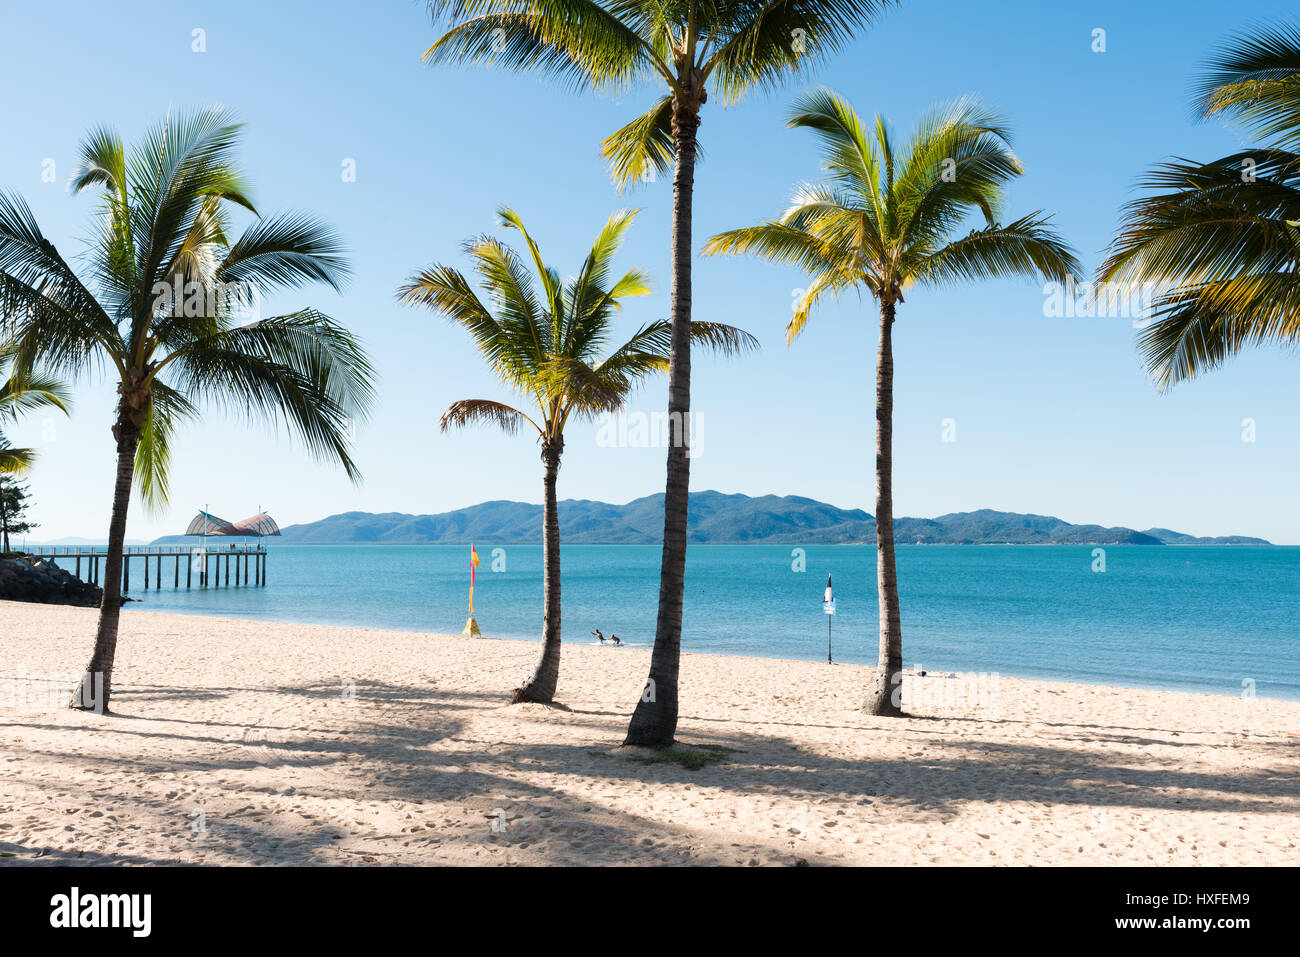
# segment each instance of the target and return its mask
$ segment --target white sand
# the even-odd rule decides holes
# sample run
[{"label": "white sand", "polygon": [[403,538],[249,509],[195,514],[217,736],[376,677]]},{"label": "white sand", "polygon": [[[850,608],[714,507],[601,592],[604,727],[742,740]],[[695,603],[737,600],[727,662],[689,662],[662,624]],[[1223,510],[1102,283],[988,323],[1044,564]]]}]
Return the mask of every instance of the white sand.
[{"label": "white sand", "polygon": [[[995,701],[939,700],[945,690],[971,687],[958,679],[911,679],[931,695],[914,719],[875,719],[855,710],[871,675],[866,667],[689,654],[683,660],[681,741],[730,748],[723,761],[694,771],[673,763],[646,764],[617,749],[649,665],[646,651],[571,644],[564,652],[559,698],[573,711],[502,703],[534,659],[535,646],[521,642],[129,612],[124,612],[112,718],[47,708],[31,697],[15,706],[12,683],[0,690],[0,855],[0,863],[39,863],[602,864],[1300,864],[1300,737],[1300,704],[1001,678]],[[77,673],[90,654],[95,611],[0,602],[0,675]]]}]

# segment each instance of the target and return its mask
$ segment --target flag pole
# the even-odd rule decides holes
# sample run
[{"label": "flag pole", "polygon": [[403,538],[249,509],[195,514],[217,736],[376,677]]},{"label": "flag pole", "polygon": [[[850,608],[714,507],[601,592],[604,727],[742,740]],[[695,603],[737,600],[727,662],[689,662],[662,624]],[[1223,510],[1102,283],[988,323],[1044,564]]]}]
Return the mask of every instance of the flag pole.
[{"label": "flag pole", "polygon": [[832,665],[832,624],[835,608],[833,596],[831,575],[828,574],[827,584],[824,595],[824,610],[827,616],[828,630],[827,663]]},{"label": "flag pole", "polygon": [[470,559],[471,578],[468,599],[468,619],[464,628],[460,634],[464,637],[482,637],[478,624],[474,616],[473,605],[473,596],[478,556],[473,544],[471,542]]}]

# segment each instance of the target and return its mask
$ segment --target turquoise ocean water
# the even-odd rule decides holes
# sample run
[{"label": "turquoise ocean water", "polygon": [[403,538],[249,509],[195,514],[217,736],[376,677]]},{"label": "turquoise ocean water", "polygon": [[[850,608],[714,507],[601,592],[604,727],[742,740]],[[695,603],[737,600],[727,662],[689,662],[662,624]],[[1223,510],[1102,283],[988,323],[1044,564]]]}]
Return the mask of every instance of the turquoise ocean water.
[{"label": "turquoise ocean water", "polygon": [[[1259,696],[1300,699],[1300,547],[1112,547],[1105,550],[1105,572],[1095,572],[1091,546],[899,546],[898,560],[907,667],[1239,695],[1251,679]],[[828,573],[833,575],[838,610],[832,622],[835,661],[869,664],[876,660],[875,548],[868,546],[808,546],[798,553],[791,546],[699,545],[689,548],[683,647],[688,651],[825,661],[828,623],[820,602]],[[463,546],[421,545],[302,546],[270,544],[268,587],[139,591],[142,575],[133,572],[132,609],[433,632],[459,632],[466,619],[469,550]],[[563,547],[564,640],[590,642],[593,628],[617,634],[631,646],[649,647],[653,641],[660,550],[657,546],[576,545]],[[532,640],[540,636],[541,547],[480,544],[475,614],[487,636]]]}]

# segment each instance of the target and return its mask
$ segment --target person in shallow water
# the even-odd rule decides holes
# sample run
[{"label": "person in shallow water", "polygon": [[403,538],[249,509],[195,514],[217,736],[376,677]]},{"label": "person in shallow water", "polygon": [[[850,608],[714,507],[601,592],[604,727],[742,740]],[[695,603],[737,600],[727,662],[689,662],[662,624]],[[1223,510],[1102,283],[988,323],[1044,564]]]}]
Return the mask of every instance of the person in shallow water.
[{"label": "person in shallow water", "polygon": [[598,639],[598,643],[605,644],[606,640],[602,632],[598,628],[591,633]]},{"label": "person in shallow water", "polygon": [[611,634],[610,639],[613,645],[617,647],[622,645],[622,643],[618,636]]}]

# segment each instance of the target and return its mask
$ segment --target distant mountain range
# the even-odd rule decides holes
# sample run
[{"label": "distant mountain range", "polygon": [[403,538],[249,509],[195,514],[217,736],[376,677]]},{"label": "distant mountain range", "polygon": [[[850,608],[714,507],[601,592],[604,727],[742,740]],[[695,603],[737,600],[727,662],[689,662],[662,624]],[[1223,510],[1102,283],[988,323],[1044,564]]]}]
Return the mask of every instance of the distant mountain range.
[{"label": "distant mountain range", "polygon": [[[876,542],[874,517],[861,509],[843,509],[800,496],[751,496],[703,491],[691,494],[688,524],[690,542],[705,544],[844,544]],[[282,542],[299,544],[436,543],[525,544],[541,542],[541,505],[505,501],[492,501],[437,515],[350,512],[282,529]],[[1155,528],[1140,532],[1133,529],[1071,524],[1053,517],[982,510],[927,519],[903,518],[895,519],[896,540],[901,544],[1009,544],[1142,545],[1269,544],[1266,540],[1241,536],[1203,538]],[[569,544],[657,544],[662,540],[663,494],[654,494],[620,505],[584,500],[566,500],[558,503],[562,540]],[[192,541],[185,536],[168,536],[155,541],[157,545]]]}]

